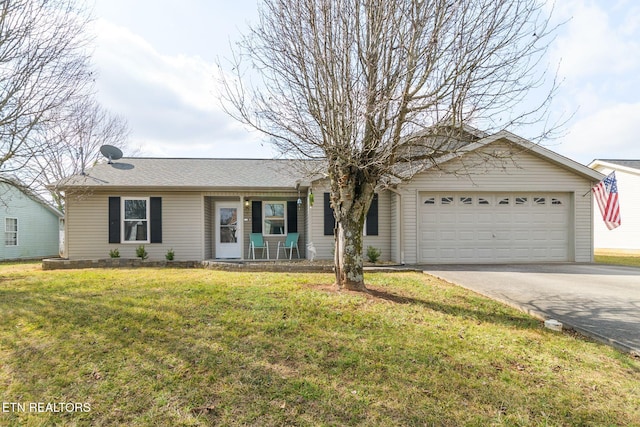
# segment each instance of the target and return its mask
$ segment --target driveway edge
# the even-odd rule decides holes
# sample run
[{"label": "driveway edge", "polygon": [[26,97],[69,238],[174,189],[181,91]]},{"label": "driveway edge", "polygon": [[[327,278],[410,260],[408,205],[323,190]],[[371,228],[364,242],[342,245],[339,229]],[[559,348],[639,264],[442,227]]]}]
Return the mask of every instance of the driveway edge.
[{"label": "driveway edge", "polygon": [[[640,358],[640,349],[629,346],[614,339],[606,337],[595,332],[576,326],[565,320],[555,319],[563,322],[563,329],[571,330],[579,334],[598,342],[612,347],[620,351],[627,353],[636,358]],[[541,321],[544,321],[553,318],[542,312],[533,310],[513,302],[509,301],[503,299],[464,285],[452,281],[436,274],[423,269],[421,273],[430,275],[455,286],[457,286],[498,302],[527,314]]]}]

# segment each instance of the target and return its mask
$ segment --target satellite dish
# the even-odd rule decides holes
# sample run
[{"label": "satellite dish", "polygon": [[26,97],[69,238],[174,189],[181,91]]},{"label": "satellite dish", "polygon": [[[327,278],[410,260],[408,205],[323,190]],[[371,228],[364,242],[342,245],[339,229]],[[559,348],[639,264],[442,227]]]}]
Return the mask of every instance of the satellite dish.
[{"label": "satellite dish", "polygon": [[107,158],[108,158],[108,164],[112,164],[112,161],[120,159],[123,155],[122,151],[118,148],[114,146],[108,145],[102,145],[100,149],[101,154]]}]

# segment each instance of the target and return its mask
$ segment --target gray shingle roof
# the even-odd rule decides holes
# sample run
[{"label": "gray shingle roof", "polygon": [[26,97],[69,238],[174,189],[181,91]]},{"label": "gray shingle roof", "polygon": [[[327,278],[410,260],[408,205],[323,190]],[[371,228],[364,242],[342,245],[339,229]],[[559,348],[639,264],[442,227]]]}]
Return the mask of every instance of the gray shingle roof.
[{"label": "gray shingle roof", "polygon": [[633,160],[611,159],[598,159],[598,160],[609,163],[621,166],[626,167],[632,168],[640,170],[640,160]]},{"label": "gray shingle roof", "polygon": [[302,186],[308,185],[314,169],[320,163],[316,161],[281,159],[203,159],[193,158],[189,159],[163,158],[122,158],[110,164],[104,163],[98,164],[86,171],[85,175],[75,175],[63,180],[58,184],[61,188],[86,187],[171,187],[213,189],[252,188],[263,189],[294,189],[299,182]]}]

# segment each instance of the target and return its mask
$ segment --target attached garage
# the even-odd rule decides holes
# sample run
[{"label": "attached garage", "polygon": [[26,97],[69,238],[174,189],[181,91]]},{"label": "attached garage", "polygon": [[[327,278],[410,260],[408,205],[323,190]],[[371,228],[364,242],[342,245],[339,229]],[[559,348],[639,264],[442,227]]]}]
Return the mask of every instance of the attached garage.
[{"label": "attached garage", "polygon": [[572,259],[572,246],[571,195],[567,193],[524,192],[508,193],[460,192],[422,192],[420,196],[419,232],[420,236],[420,263],[460,263],[529,262],[568,261]]},{"label": "attached garage", "polygon": [[556,153],[503,130],[468,145],[464,153],[440,159],[432,166],[427,165],[410,179],[392,188],[391,217],[398,221],[391,227],[397,237],[391,242],[392,260],[410,264],[476,263],[593,262],[593,214],[590,188],[603,178],[601,174]]}]

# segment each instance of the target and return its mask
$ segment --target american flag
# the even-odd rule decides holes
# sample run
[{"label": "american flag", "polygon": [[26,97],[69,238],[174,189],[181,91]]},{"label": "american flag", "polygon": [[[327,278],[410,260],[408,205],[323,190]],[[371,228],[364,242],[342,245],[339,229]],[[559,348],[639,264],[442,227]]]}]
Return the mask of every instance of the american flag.
[{"label": "american flag", "polygon": [[621,225],[620,211],[618,195],[617,181],[615,176],[615,172],[613,172],[591,189],[592,190],[602,215],[605,224],[609,230],[611,230]]}]

